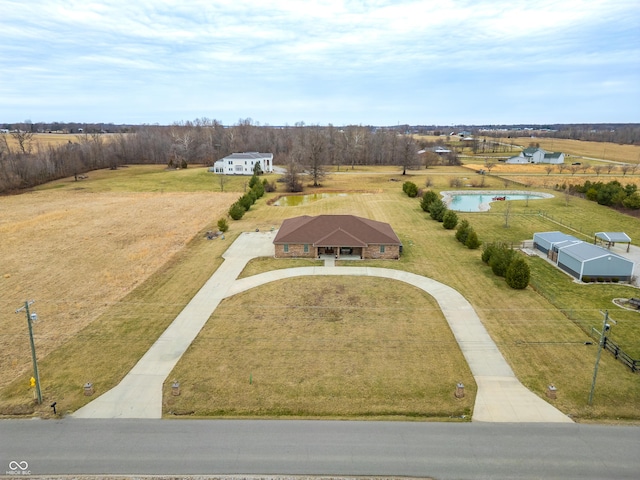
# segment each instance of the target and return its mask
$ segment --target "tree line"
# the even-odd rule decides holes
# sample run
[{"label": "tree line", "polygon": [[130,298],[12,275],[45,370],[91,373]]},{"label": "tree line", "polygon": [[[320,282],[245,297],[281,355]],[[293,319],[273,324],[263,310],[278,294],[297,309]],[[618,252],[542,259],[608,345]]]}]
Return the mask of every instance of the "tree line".
[{"label": "tree line", "polygon": [[396,165],[404,171],[441,162],[456,162],[456,158],[422,160],[418,152],[426,143],[419,144],[408,132],[400,133],[394,128],[381,128],[352,125],[341,127],[298,124],[288,127],[271,127],[254,124],[251,119],[241,120],[233,126],[224,126],[218,121],[204,118],[167,126],[139,126],[133,131],[105,134],[97,130],[78,133],[67,144],[42,146],[37,145],[37,136],[28,128],[19,128],[0,135],[0,193],[27,188],[57,179],[81,175],[93,170],[106,168],[115,169],[124,164],[152,164],[165,165],[169,168],[184,168],[192,164],[212,165],[216,160],[234,152],[255,151],[274,153],[274,164],[286,165],[288,173],[287,187],[294,190],[300,186],[299,174],[306,172],[314,185],[319,185],[326,172],[326,167],[331,166],[339,170],[362,165]]}]

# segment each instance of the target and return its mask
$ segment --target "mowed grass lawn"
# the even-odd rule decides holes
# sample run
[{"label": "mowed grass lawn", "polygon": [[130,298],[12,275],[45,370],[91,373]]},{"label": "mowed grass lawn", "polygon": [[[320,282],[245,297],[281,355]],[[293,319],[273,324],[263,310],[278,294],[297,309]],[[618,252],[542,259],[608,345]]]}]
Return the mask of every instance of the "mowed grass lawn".
[{"label": "mowed grass lawn", "polygon": [[[419,289],[393,281],[370,278],[314,277],[273,282],[223,301],[171,375],[181,382],[181,396],[171,396],[172,381],[165,384],[164,411],[168,415],[227,416],[368,417],[411,417],[436,419],[469,417],[475,392],[473,378],[443,315],[434,300]],[[456,382],[463,382],[467,390],[466,398],[458,399],[454,396]]]},{"label": "mowed grass lawn", "polygon": [[[531,288],[523,291],[511,290],[480,261],[480,251],[469,251],[454,241],[453,232],[444,230],[440,224],[431,220],[419,209],[418,201],[402,195],[401,182],[409,179],[420,185],[429,177],[437,189],[447,189],[450,178],[467,176],[468,172],[462,169],[431,169],[427,171],[414,171],[404,178],[387,167],[386,171],[334,174],[324,182],[327,189],[343,189],[361,193],[327,198],[296,207],[271,207],[261,202],[236,224],[276,226],[286,217],[332,213],[360,215],[391,223],[404,244],[404,255],[398,262],[368,261],[363,264],[403,269],[431,277],[456,288],[472,302],[494,339],[523,382],[542,397],[549,383],[555,384],[561,393],[555,404],[575,418],[639,418],[640,379],[610,356],[601,361],[599,383],[594,406],[588,406],[587,402],[596,350],[584,344],[590,339],[583,329],[547,298]],[[572,215],[583,222],[583,229],[620,230],[627,218],[603,207],[574,198],[567,205],[562,197],[546,200],[530,200],[528,208],[525,201],[513,203],[509,229],[504,227],[504,205],[497,204],[490,213],[464,214],[459,215],[469,220],[484,241],[520,242],[531,238],[534,232],[561,229],[556,223],[537,214],[541,208],[559,215]],[[222,414],[228,411],[224,400],[218,410],[214,401],[198,407],[192,396],[191,401],[168,399],[164,411]],[[216,369],[215,347],[198,341],[183,361]],[[179,379],[182,385],[196,385],[201,374],[188,373],[200,370],[181,363],[169,380]],[[281,267],[280,259],[260,259],[250,263],[243,276]],[[611,305],[605,292],[600,302],[594,301],[585,306],[590,318],[598,318],[600,308]],[[238,382],[251,393],[245,371]],[[256,301],[260,303],[267,296],[254,291]],[[592,285],[584,287],[604,291],[603,286]],[[502,180],[491,178],[490,182],[497,186]],[[295,405],[289,412],[299,412],[300,405]],[[259,414],[268,401],[252,413]],[[235,414],[252,415],[248,409]],[[573,308],[582,304],[578,295]],[[164,391],[168,395],[171,385],[167,383]],[[633,227],[630,234],[640,233]],[[249,368],[249,362],[238,369]],[[625,287],[619,286],[623,296]],[[310,279],[311,285],[319,280]],[[241,314],[239,318],[252,318]],[[447,382],[455,381],[454,375]]]},{"label": "mowed grass lawn", "polygon": [[[341,307],[335,279],[328,287],[334,294],[323,299],[322,308],[341,312],[341,321],[310,320],[318,310],[316,293],[326,287],[321,278],[304,279],[304,289],[275,283],[226,300],[165,384],[165,412],[252,416],[307,415],[420,416],[439,418],[467,411],[465,402],[451,403],[455,384],[469,376],[458,364],[459,350],[447,347],[442,353],[439,385],[414,379],[413,372],[423,371],[426,362],[409,353],[391,369],[410,372],[404,390],[397,385],[381,363],[377,375],[390,389],[377,388],[373,379],[359,381],[361,396],[369,401],[357,404],[355,391],[342,379],[345,365],[355,357],[364,368],[368,365],[367,349],[375,351],[375,332],[386,332],[392,340],[396,338],[394,327],[417,337],[414,344],[405,338],[407,349],[421,345],[433,348],[419,330],[430,323],[406,324],[402,309],[389,324],[364,324],[350,318],[352,311]],[[557,407],[579,419],[640,418],[640,379],[607,353],[602,358],[594,406],[587,405],[596,347],[583,345],[589,336],[554,304],[555,299],[531,289],[512,291],[480,261],[480,251],[469,251],[455,241],[452,234],[421,211],[418,201],[402,194],[402,181],[410,180],[423,187],[428,176],[437,190],[447,189],[451,178],[469,178],[473,174],[463,168],[441,167],[402,174],[397,168],[372,168],[331,174],[323,183],[328,190],[354,192],[295,207],[275,207],[265,204],[275,193],[258,202],[240,221],[232,222],[228,242],[242,231],[277,228],[286,217],[327,213],[358,215],[390,223],[403,241],[405,253],[399,261],[357,263],[402,269],[430,277],[456,288],[472,303],[490,333],[522,382],[542,397],[549,382],[558,386]],[[116,384],[216,268],[226,243],[202,240],[202,230],[144,282],[123,295],[120,301],[107,305],[93,323],[43,359],[41,372],[47,398],[63,398],[61,411],[73,410],[90,400],[82,395],[82,383],[92,380],[100,393]],[[520,242],[538,231],[566,229],[535,214],[539,208],[552,214],[580,218],[583,231],[624,230],[634,238],[640,238],[640,229],[627,218],[593,203],[574,199],[567,206],[562,198],[513,203],[509,229],[504,227],[503,205],[495,205],[489,213],[459,215],[469,220],[483,241],[498,240]],[[180,189],[183,183],[198,184],[198,191],[220,192],[216,177],[194,168],[174,173],[148,169],[157,179],[150,181],[142,167],[130,167],[110,176],[108,172],[91,173],[89,181],[48,187],[63,191],[80,188],[124,196],[139,187],[160,197]],[[329,354],[317,370],[287,328],[296,329],[296,320],[282,324],[282,319],[304,310],[304,331],[312,333],[305,347],[325,342],[332,328],[351,333],[353,355],[333,364]],[[0,392],[0,405],[21,406],[29,403],[27,357],[24,374]],[[387,282],[353,294],[351,282],[343,284],[346,291],[361,298],[380,297],[384,308],[396,305],[390,291],[405,296],[404,287]],[[264,259],[250,263],[244,276],[268,269],[298,266],[301,262]],[[597,319],[599,309],[610,307],[604,286],[591,285],[582,287],[601,292],[602,303],[594,301],[587,306],[590,316]],[[324,395],[324,405],[312,400],[321,391],[343,393],[345,409],[340,413],[331,394]],[[235,405],[211,394],[224,384],[237,393]],[[224,188],[236,198],[242,193],[246,179],[232,179]],[[170,385],[174,378],[181,382],[184,398],[169,398]],[[228,356],[224,360],[229,376],[219,370],[221,363],[216,351],[223,341]],[[567,293],[568,308],[581,308],[582,298]],[[422,297],[414,308],[431,312],[430,300]],[[499,188],[503,181],[493,177],[486,179],[491,188]],[[215,224],[219,214],[213,210],[204,230]],[[473,380],[466,380],[470,404],[474,391]],[[126,170],[141,177],[139,183],[129,180]],[[393,396],[394,388],[403,393],[407,402]],[[283,346],[281,355],[275,354],[281,337]],[[274,378],[272,372],[282,372],[287,378]],[[46,261],[37,265],[46,272]],[[296,404],[296,392],[304,395]],[[160,189],[156,182],[166,182]]]}]

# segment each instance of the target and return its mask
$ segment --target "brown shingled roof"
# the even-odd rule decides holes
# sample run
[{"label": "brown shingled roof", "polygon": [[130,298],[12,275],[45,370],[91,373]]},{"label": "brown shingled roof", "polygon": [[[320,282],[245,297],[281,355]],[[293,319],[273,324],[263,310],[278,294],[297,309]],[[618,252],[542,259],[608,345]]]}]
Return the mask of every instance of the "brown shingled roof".
[{"label": "brown shingled roof", "polygon": [[321,215],[316,217],[304,216],[284,220],[273,242],[275,244],[310,244],[316,246],[333,246],[337,245],[358,247],[373,244],[400,245],[401,242],[389,224],[351,215]]}]

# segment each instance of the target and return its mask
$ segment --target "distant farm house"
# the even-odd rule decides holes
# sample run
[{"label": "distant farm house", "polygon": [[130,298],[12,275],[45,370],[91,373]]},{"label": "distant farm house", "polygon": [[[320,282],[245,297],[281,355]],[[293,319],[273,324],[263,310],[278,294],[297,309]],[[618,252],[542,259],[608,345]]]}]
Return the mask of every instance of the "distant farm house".
[{"label": "distant farm house", "polygon": [[441,146],[437,146],[429,149],[423,149],[416,152],[420,155],[421,155],[427,152],[431,152],[435,153],[439,155],[445,155],[451,153],[451,150],[445,148]]},{"label": "distant farm house", "polygon": [[319,258],[326,256],[348,259],[398,259],[400,255],[402,246],[401,242],[389,224],[351,215],[320,215],[315,217],[309,216],[302,216],[284,220],[273,242],[275,246],[275,257],[280,258],[291,258],[296,257]]},{"label": "distant farm house", "polygon": [[256,164],[259,164],[262,172],[267,173],[273,172],[273,153],[245,152],[243,153],[234,153],[216,161],[213,167],[208,168],[210,172],[230,175],[252,175]]},{"label": "distant farm house", "polygon": [[560,152],[547,152],[540,148],[531,147],[523,150],[518,156],[511,157],[504,163],[513,164],[526,164],[530,163],[537,164],[564,164],[564,153]]}]

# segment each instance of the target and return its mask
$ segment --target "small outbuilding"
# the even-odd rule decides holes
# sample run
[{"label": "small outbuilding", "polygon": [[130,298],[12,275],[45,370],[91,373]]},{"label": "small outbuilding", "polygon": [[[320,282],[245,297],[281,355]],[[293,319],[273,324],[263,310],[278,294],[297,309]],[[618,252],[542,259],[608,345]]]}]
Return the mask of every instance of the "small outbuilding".
[{"label": "small outbuilding", "polygon": [[627,243],[627,252],[629,252],[630,248],[631,239],[626,233],[622,232],[599,232],[595,234],[594,240],[594,244],[604,244],[609,249],[617,243]]},{"label": "small outbuilding", "polygon": [[534,248],[548,255],[552,249],[553,245],[564,242],[571,241],[579,242],[580,240],[570,235],[557,231],[550,232],[544,232],[534,233],[533,239],[534,243]]},{"label": "small outbuilding", "polygon": [[[539,232],[534,234],[534,248],[546,254],[549,259],[561,269],[581,281],[585,276],[598,280],[605,280],[630,281],[633,275],[634,262],[623,257],[603,247],[582,241],[575,237],[558,231],[551,232]],[[617,232],[608,232],[608,239],[620,239],[624,237],[611,234]],[[606,232],[600,232],[596,237],[601,234]]]},{"label": "small outbuilding", "polygon": [[558,267],[581,281],[586,277],[594,278],[600,281],[605,280],[629,281],[633,274],[634,266],[633,262],[602,247],[585,242],[578,242],[563,246],[558,247],[557,263]]}]

